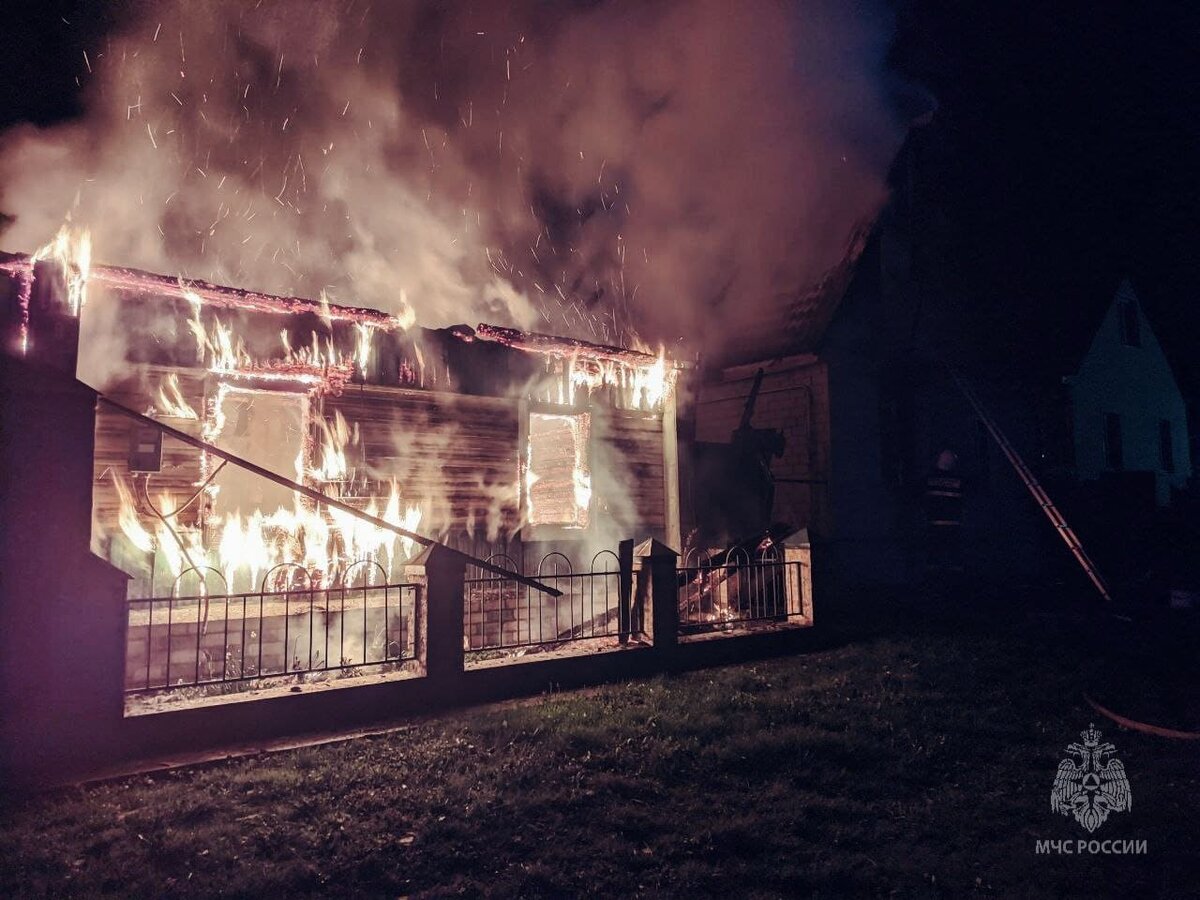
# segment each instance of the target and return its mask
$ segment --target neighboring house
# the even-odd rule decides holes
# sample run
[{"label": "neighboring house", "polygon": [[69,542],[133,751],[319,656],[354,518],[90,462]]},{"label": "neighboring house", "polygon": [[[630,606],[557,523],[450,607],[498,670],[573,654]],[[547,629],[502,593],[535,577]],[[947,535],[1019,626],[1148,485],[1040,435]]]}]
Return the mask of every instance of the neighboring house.
[{"label": "neighboring house", "polygon": [[[773,518],[811,531],[817,564],[836,579],[899,582],[919,579],[936,553],[929,532],[928,482],[943,451],[953,452],[963,495],[957,546],[963,565],[979,576],[1005,580],[1034,578],[1066,559],[1049,524],[948,373],[950,365],[966,373],[993,418],[1084,537],[1095,541],[1106,562],[1129,571],[1113,532],[1149,527],[1155,505],[1162,507],[1189,482],[1191,465],[1185,404],[1170,367],[1129,282],[1123,281],[1098,330],[1045,336],[1057,343],[1044,369],[1031,371],[1014,360],[988,366],[975,361],[960,318],[935,291],[920,291],[903,274],[907,249],[888,208],[864,245],[854,241],[845,261],[818,288],[792,303],[793,314],[809,324],[772,356],[739,359],[708,373],[696,391],[695,436],[700,441],[729,441],[758,368],[766,372],[751,425],[782,431],[787,447],[772,469],[778,477]],[[711,489],[684,481],[683,492],[694,497]],[[1063,380],[1063,365],[1076,372]]]},{"label": "neighboring house", "polygon": [[[1134,535],[1146,530],[1192,474],[1185,399],[1129,281],[1123,282],[1099,326],[1101,295],[1025,320],[993,306],[988,319],[962,291],[965,240],[948,215],[942,195],[956,165],[949,140],[936,119],[913,129],[892,168],[890,200],[867,233],[851,239],[845,258],[817,287],[782,302],[783,320],[757,354],[747,350],[704,370],[695,393],[694,436],[700,442],[730,441],[758,368],[765,373],[751,426],[781,431],[787,446],[773,464],[776,486],[773,518],[811,531],[815,563],[838,580],[916,581],[939,556],[930,527],[930,487],[939,457],[951,451],[962,496],[954,546],[964,568],[1006,583],[1039,577],[1071,560],[1025,487],[948,374],[952,367],[966,376],[1000,428],[1082,535],[1096,543],[1098,561],[1132,574],[1140,564],[1121,561]],[[712,488],[684,477],[683,509],[701,508]]]},{"label": "neighboring house", "polygon": [[1185,488],[1192,473],[1185,402],[1169,363],[1128,278],[1122,282],[1074,372],[1063,379],[1067,386],[1074,476],[1081,482],[1094,481],[1114,472],[1152,472],[1157,506],[1169,505],[1173,491]]},{"label": "neighboring house", "polygon": [[[962,368],[965,341],[956,333],[954,316],[942,312],[935,299],[892,279],[897,245],[885,212],[866,241],[854,239],[845,259],[820,286],[792,303],[793,316],[808,323],[772,355],[738,359],[704,373],[694,394],[695,437],[699,441],[730,441],[758,369],[765,371],[751,426],[781,431],[787,445],[771,469],[778,477],[772,518],[811,531],[815,563],[824,577],[840,581],[918,581],[940,554],[930,530],[929,481],[946,450],[956,459],[952,477],[962,482],[961,526],[949,526],[958,563],[980,577],[1011,581],[1037,577],[1045,566],[1054,533],[948,373],[948,364]],[[1042,440],[1063,413],[1062,405],[1031,402],[1039,390],[1008,382],[1001,371],[990,376],[976,372],[971,380],[1012,442],[1036,469],[1043,461]],[[685,477],[681,490],[685,511],[702,507],[713,486]]]}]

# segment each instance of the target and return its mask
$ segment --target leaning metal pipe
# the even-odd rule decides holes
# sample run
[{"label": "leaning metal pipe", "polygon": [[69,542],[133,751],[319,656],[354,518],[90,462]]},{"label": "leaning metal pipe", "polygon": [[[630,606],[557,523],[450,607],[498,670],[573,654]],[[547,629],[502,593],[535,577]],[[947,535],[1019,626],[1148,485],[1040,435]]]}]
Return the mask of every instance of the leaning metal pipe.
[{"label": "leaning metal pipe", "polygon": [[97,395],[98,401],[114,411],[144,425],[156,428],[166,435],[232,463],[250,472],[303,495],[316,502],[326,504],[369,523],[375,527],[388,530],[426,547],[438,545],[484,570],[518,582],[555,597],[561,596],[562,592],[533,579],[508,570],[484,560],[465,554],[440,542],[368,514],[348,504],[271,471],[211,444],[135,411],[103,395]]}]

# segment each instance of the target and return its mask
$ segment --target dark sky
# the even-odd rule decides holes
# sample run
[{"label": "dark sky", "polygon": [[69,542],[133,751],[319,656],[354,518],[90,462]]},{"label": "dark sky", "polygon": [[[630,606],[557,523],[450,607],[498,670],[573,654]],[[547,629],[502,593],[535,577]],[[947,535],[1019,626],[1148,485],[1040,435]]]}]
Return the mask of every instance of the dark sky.
[{"label": "dark sky", "polygon": [[1041,353],[1058,333],[1072,341],[1083,323],[1093,324],[1120,277],[1130,275],[1176,367],[1194,389],[1200,385],[1194,357],[1200,356],[1200,61],[1200,8],[1196,4],[1032,2],[975,3],[923,1],[902,4],[893,58],[896,65],[931,88],[940,100],[942,125],[955,152],[944,174],[947,205],[961,235],[955,259],[982,323],[1000,348],[1020,356],[1023,344]]},{"label": "dark sky", "polygon": [[[1176,365],[1194,390],[1200,379],[1192,357],[1200,357],[1200,81],[1200,6],[1188,3],[1081,3],[1020,0],[968,3],[956,0],[897,2],[897,33],[891,59],[899,72],[928,86],[939,100],[939,114],[953,147],[953,164],[943,175],[946,203],[963,236],[955,252],[959,281],[978,303],[978,315],[1002,346],[1015,346],[1030,329],[1071,331],[1082,318],[1090,320],[1122,274],[1131,275]],[[112,4],[58,1],[5,7],[7,39],[0,57],[0,127],[22,120],[48,124],[77,114],[77,84],[85,48],[97,46],[110,22]]]},{"label": "dark sky", "polygon": [[75,78],[83,61],[83,51],[103,35],[111,13],[106,13],[105,4],[50,0],[43,2],[20,2],[5,3],[6,34],[4,52],[0,54],[0,128],[22,121],[50,124],[70,117],[78,112],[78,88]]}]

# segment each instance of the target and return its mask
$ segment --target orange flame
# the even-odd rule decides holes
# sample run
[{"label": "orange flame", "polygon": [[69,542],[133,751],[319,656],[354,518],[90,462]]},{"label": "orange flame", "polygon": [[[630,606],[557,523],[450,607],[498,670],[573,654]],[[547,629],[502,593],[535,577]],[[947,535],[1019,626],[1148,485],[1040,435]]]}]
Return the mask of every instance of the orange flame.
[{"label": "orange flame", "polygon": [[152,552],[155,548],[154,539],[141,523],[134,503],[131,489],[124,480],[113,473],[112,479],[117,491],[119,503],[118,518],[118,523],[123,533],[136,548],[147,553]]},{"label": "orange flame", "polygon": [[565,389],[560,383],[557,402],[573,405],[581,399],[580,394],[588,395],[603,388],[614,389],[629,408],[653,411],[659,407],[674,388],[676,373],[674,367],[667,362],[664,349],[660,349],[657,359],[652,363],[641,365],[597,358],[583,353],[572,354],[564,360],[567,376]]},{"label": "orange flame", "polygon": [[44,259],[52,259],[60,265],[66,282],[68,296],[67,299],[72,315],[79,316],[86,299],[86,288],[91,266],[92,245],[90,231],[85,228],[78,231],[73,230],[69,224],[64,224],[51,241],[33,253],[31,258],[34,263]]},{"label": "orange flame", "polygon": [[169,373],[160,386],[158,396],[158,411],[161,416],[191,419],[198,419],[199,417],[196,411],[184,398],[179,385],[178,376],[174,373]]}]

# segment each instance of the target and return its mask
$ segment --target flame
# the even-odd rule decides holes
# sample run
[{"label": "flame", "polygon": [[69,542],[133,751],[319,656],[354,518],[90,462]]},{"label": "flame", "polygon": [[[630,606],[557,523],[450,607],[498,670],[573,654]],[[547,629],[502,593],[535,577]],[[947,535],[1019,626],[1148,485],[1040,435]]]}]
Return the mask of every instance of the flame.
[{"label": "flame", "polygon": [[67,299],[72,315],[79,316],[86,299],[86,288],[91,266],[92,243],[90,231],[85,228],[75,232],[69,224],[64,224],[51,241],[33,253],[31,258],[34,263],[44,259],[53,259],[61,267],[67,286]]},{"label": "flame", "polygon": [[530,441],[526,454],[526,458],[524,466],[525,510],[525,520],[531,524],[538,522],[533,499],[533,487],[541,479],[533,470],[530,460],[532,456],[532,441]]},{"label": "flame", "polygon": [[325,324],[327,328],[332,328],[332,312],[330,302],[326,291],[322,289],[319,295],[320,312],[318,314],[320,318]]},{"label": "flame", "polygon": [[272,530],[278,527],[284,511],[280,509],[269,518],[257,509],[244,520],[239,510],[226,516],[220,527],[220,538],[216,549],[222,573],[231,589],[236,589],[239,571],[245,571],[248,588],[253,589],[259,586],[260,575],[281,562],[291,562],[298,561],[287,551],[294,549],[287,538],[292,536],[291,530],[285,527],[281,530],[287,534],[281,546],[270,539]]},{"label": "flame", "polygon": [[130,487],[114,471],[112,479],[117,491],[119,504],[118,517],[118,523],[123,533],[136,548],[146,553],[154,552],[155,542],[152,536],[142,525],[138,516]]},{"label": "flame", "polygon": [[185,298],[189,302],[192,311],[187,323],[188,327],[197,343],[197,354],[201,362],[204,360],[209,344],[207,332],[201,318],[201,313],[203,301],[195,292],[183,286],[182,280],[180,286]]},{"label": "flame", "polygon": [[201,429],[201,433],[203,440],[209,443],[214,443],[223,431],[226,423],[226,417],[224,411],[224,401],[229,392],[233,389],[227,382],[222,381],[218,383],[216,391],[209,400],[207,413]]},{"label": "flame", "polygon": [[[158,549],[172,575],[177,576],[188,567],[188,556],[194,566],[212,565],[221,572],[230,591],[276,590],[288,583],[301,585],[338,584],[355,563],[365,563],[348,574],[355,583],[363,577],[369,585],[379,583],[379,564],[388,580],[400,576],[396,567],[413,554],[414,542],[351,514],[293,496],[292,505],[269,510],[236,511],[207,520],[204,530],[209,537],[207,550],[199,531],[177,532],[179,539],[161,522],[153,538],[141,525],[129,491],[118,481],[122,499],[121,524],[137,547],[148,552]],[[316,439],[301,449],[296,460],[296,480],[323,483],[347,481],[351,473],[347,461],[347,447],[358,441],[357,428],[336,410],[332,420],[316,419]],[[367,501],[364,513],[416,532],[423,518],[422,505],[404,502],[398,483],[390,481],[382,513],[377,499]],[[236,387],[220,382],[201,430],[206,440],[216,441],[225,425],[224,400]],[[263,584],[267,573],[284,564],[287,578]],[[173,501],[168,494],[158,499],[158,507],[169,517]],[[219,488],[209,484],[205,489],[213,497]],[[293,565],[304,569],[308,577],[296,575]],[[308,419],[310,407],[306,397],[303,416]]]},{"label": "flame", "polygon": [[223,323],[219,317],[214,317],[214,325],[211,331],[207,329],[201,317],[201,299],[190,291],[185,291],[193,310],[187,324],[197,343],[197,352],[201,363],[207,366],[210,372],[225,374],[233,374],[252,365],[252,361],[244,346],[242,339],[234,334],[232,328]]},{"label": "flame", "polygon": [[235,338],[231,328],[216,317],[213,331],[207,342],[210,371],[231,373],[244,366],[249,366],[251,361],[240,336]]},{"label": "flame", "polygon": [[632,369],[635,403],[644,409],[653,409],[659,405],[673,386],[673,369],[669,378],[665,355],[665,349],[661,348],[656,362],[648,367]]},{"label": "flame", "polygon": [[[281,507],[270,513],[256,510],[244,517],[240,510],[226,516],[217,524],[220,534],[217,546],[219,565],[231,590],[259,589],[263,574],[283,564],[297,565],[309,572],[312,585],[324,578],[333,583],[346,576],[350,568],[361,562],[361,574],[368,584],[378,583],[380,566],[388,579],[398,577],[397,566],[413,552],[413,541],[340,510],[329,508],[326,512],[305,506],[297,500],[292,508]],[[369,500],[363,512],[413,532],[418,528],[423,518],[422,506],[403,503],[398,486],[393,480],[382,516],[375,500]],[[275,589],[275,584],[265,584],[267,590]],[[402,553],[395,551],[399,541]]]},{"label": "flame", "polygon": [[[534,413],[531,417],[550,429],[540,428],[536,431],[531,425],[524,462],[526,520],[532,524],[550,525],[568,528],[586,528],[589,522],[592,486],[589,458],[590,414],[565,414]],[[536,474],[533,467],[535,457],[544,454],[543,460],[560,462],[553,466],[550,476]],[[534,504],[534,485],[544,482],[544,487],[539,492],[547,502],[545,509]],[[561,461],[566,455],[565,450],[570,450],[571,465],[569,471],[562,471]]]},{"label": "flame", "polygon": [[360,372],[365,373],[370,360],[374,328],[364,323],[356,323],[355,327],[357,339],[356,348],[356,362]]},{"label": "flame", "polygon": [[425,383],[425,374],[426,366],[423,353],[419,344],[414,345],[415,354],[418,366],[418,383],[423,384]]},{"label": "flame", "polygon": [[196,411],[184,398],[180,389],[178,377],[175,373],[169,373],[160,386],[158,396],[158,407],[162,416],[191,419],[198,419],[199,417]]},{"label": "flame", "polygon": [[[423,518],[423,510],[419,504],[408,504],[403,518],[398,521],[394,521],[399,515],[399,495],[397,493],[394,510],[391,498],[384,516],[384,520],[400,526],[409,531],[417,532]],[[415,548],[415,543],[411,538],[401,537],[400,541],[406,558],[411,556]]]},{"label": "flame", "polygon": [[[131,486],[114,474],[119,501],[118,523],[136,548],[155,555],[159,564],[177,578],[190,567],[211,567],[222,574],[230,592],[279,589],[280,584],[339,584],[344,578],[378,584],[381,566],[386,579],[403,575],[395,568],[412,555],[415,541],[294,493],[290,505],[213,514],[211,506],[221,487],[212,481],[209,454],[201,453],[199,486],[207,498],[197,509],[200,527],[185,529],[170,521],[179,494],[163,493],[154,502],[162,517],[147,528],[140,517]],[[331,419],[312,415],[314,396],[336,391],[354,372],[370,365],[374,332],[395,326],[354,321],[355,350],[343,352],[334,344],[332,325],[336,317],[327,297],[322,294],[320,318],[326,324],[297,347],[286,329],[281,331],[279,348],[258,359],[236,331],[236,319],[218,313],[192,288],[179,278],[179,293],[189,306],[185,325],[195,342],[198,364],[217,377],[200,413],[188,401],[174,372],[160,381],[154,407],[157,415],[199,420],[202,440],[218,445],[227,422],[226,400],[231,392],[264,389],[258,382],[287,382],[298,386],[306,435],[294,461],[296,482],[334,486],[335,497],[360,484],[348,460],[347,447],[358,442],[358,428],[336,410]],[[364,513],[415,533],[426,514],[423,504],[405,501],[399,485],[393,480],[365,502]],[[86,233],[77,242],[64,230],[41,254],[63,260],[76,310],[82,305],[90,252]],[[280,565],[286,577],[267,576]]]},{"label": "flame", "polygon": [[334,418],[331,423],[323,418],[317,418],[317,425],[322,439],[320,464],[314,474],[321,480],[328,482],[344,480],[349,472],[345,449],[351,437],[351,431],[344,417],[339,411],[335,411]]},{"label": "flame", "polygon": [[566,357],[563,363],[566,372],[565,387],[562,380],[558,380],[557,399],[557,403],[573,405],[582,399],[579,394],[589,395],[604,388],[614,389],[627,407],[651,411],[659,407],[673,389],[676,375],[674,367],[668,364],[664,348],[660,348],[658,356],[653,363],[641,365],[600,358],[581,352]]},{"label": "flame", "polygon": [[[343,570],[358,561],[378,562],[386,572],[395,567],[400,558],[395,550],[398,539],[405,559],[411,555],[414,545],[412,539],[400,537],[393,531],[375,526],[369,522],[331,507],[329,514],[344,543]],[[408,503],[402,518],[400,511],[402,501],[397,483],[392,479],[385,508],[381,516],[374,498],[363,509],[366,514],[414,532],[419,527],[423,514],[421,506]],[[374,565],[366,565],[364,574],[369,585],[379,572]]]},{"label": "flame", "polygon": [[[160,521],[152,535],[142,524],[129,487],[114,476],[120,500],[119,523],[133,545],[146,552],[159,552],[176,577],[189,565],[211,565],[223,574],[230,590],[258,590],[268,572],[282,565],[295,565],[309,573],[309,584],[339,583],[357,562],[378,563],[387,579],[394,577],[396,564],[413,553],[413,541],[348,513],[293,496],[291,505],[214,515],[202,513],[203,529],[184,531]],[[322,294],[322,316],[328,331],[315,330],[295,347],[287,329],[279,331],[280,344],[264,358],[253,357],[235,328],[180,281],[180,289],[191,308],[186,324],[195,341],[200,364],[219,377],[201,417],[184,397],[176,374],[169,374],[159,386],[157,404],[161,415],[201,419],[201,435],[215,444],[226,426],[224,403],[229,391],[248,389],[238,379],[295,381],[305,386],[304,419],[311,427],[294,463],[298,483],[335,484],[340,497],[361,485],[346,450],[359,440],[357,430],[336,410],[331,418],[310,416],[310,399],[353,372],[369,367],[376,328],[385,327],[369,322],[354,322],[354,350],[334,346],[330,301]],[[585,349],[547,359],[547,366],[555,370],[560,402],[573,404],[585,394],[606,390],[627,408],[653,410],[663,404],[674,387],[675,370],[660,347],[657,357],[615,353],[596,356]],[[571,426],[559,441],[562,452],[544,471],[555,484],[541,484],[538,503],[555,518],[547,523],[570,528],[587,528],[592,498],[592,479],[588,454],[590,420],[586,412],[558,416]],[[405,501],[395,480],[365,501],[365,514],[414,532],[424,518],[423,505]],[[74,309],[82,306],[90,258],[88,235],[77,246],[61,233],[53,245],[43,249],[60,259],[73,284]],[[536,523],[532,489],[542,481],[531,466],[532,452],[526,452],[521,474],[528,520]],[[353,570],[354,579],[373,583],[380,570],[369,564]],[[419,342],[413,349],[422,384],[426,365]],[[204,487],[210,498],[220,489],[215,483]],[[172,505],[169,495],[159,499],[160,510]],[[209,471],[202,458],[201,473]]]},{"label": "flame", "polygon": [[[195,530],[170,529],[165,520],[175,513],[174,497],[167,493],[161,491],[157,498],[157,506],[164,518],[158,522],[155,535],[156,544],[165,561],[170,574],[175,578],[179,577],[189,565],[200,567],[209,565],[208,552],[204,546],[200,532]],[[204,592],[203,578],[200,593]],[[180,548],[180,541],[184,546]]]},{"label": "flame", "polygon": [[293,349],[285,329],[281,334],[281,339],[285,352],[284,363],[293,366],[309,367],[314,370],[343,367],[346,365],[341,359],[332,341],[332,337],[327,337],[324,349],[322,349],[318,335],[314,332],[311,337],[311,343],[307,346]]},{"label": "flame", "polygon": [[572,471],[572,483],[574,502],[577,509],[578,527],[587,528],[591,498],[591,475],[589,461],[590,416],[585,414],[569,418],[574,448],[574,461]]},{"label": "flame", "polygon": [[583,468],[578,458],[572,474],[573,493],[575,505],[580,512],[580,527],[586,527],[592,493],[590,472]]},{"label": "flame", "polygon": [[201,315],[202,303],[201,297],[180,285],[192,308],[187,324],[196,342],[199,361],[212,373],[242,380],[277,381],[292,382],[311,389],[325,389],[342,384],[351,376],[353,362],[342,358],[329,335],[322,346],[320,337],[314,331],[309,345],[297,348],[292,346],[286,329],[279,332],[283,354],[279,357],[257,360],[248,352],[241,337],[235,334],[233,328],[216,315],[211,328],[207,327]]}]

